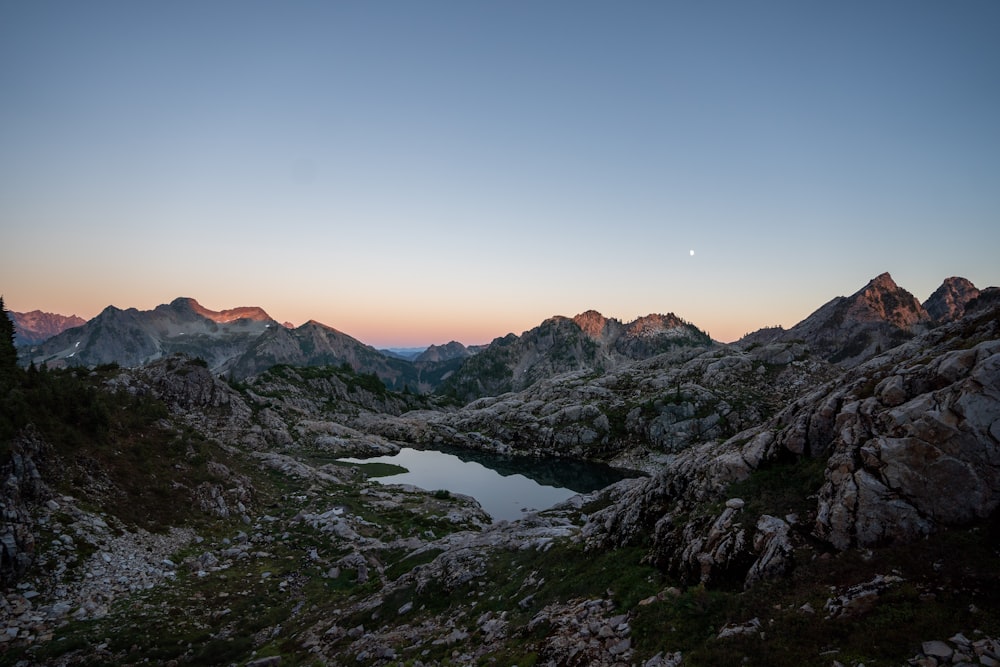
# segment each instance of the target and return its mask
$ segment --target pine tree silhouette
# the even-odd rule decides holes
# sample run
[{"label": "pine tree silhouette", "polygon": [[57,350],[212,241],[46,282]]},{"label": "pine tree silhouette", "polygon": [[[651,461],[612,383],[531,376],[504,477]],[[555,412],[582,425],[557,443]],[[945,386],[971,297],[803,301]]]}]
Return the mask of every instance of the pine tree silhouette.
[{"label": "pine tree silhouette", "polygon": [[14,343],[14,326],[4,305],[3,297],[0,296],[0,340],[0,388],[6,389],[10,387],[17,374],[17,353]]}]

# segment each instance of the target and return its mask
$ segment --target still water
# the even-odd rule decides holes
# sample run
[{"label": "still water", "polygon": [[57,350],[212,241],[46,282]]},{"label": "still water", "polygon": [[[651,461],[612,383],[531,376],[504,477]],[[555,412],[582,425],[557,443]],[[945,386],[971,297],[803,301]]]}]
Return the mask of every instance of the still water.
[{"label": "still water", "polygon": [[388,484],[410,484],[431,491],[441,489],[474,497],[495,520],[518,520],[525,512],[546,509],[576,494],[594,491],[629,476],[628,472],[615,469],[605,465],[556,459],[537,459],[526,457],[509,457],[481,452],[421,450],[403,448],[395,455],[361,459],[340,459],[346,462],[358,463],[382,462],[403,466],[409,472],[377,478],[373,481]]}]

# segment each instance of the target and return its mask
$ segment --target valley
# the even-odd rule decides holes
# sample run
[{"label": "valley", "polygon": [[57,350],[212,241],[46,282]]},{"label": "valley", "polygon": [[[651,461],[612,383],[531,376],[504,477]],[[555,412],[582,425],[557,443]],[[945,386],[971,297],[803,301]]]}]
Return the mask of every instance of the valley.
[{"label": "valley", "polygon": [[[836,297],[794,328],[758,331],[733,344],[720,344],[674,314],[647,317],[625,324],[593,312],[553,319],[474,351],[450,344],[416,359],[391,358],[318,322],[287,329],[258,309],[211,312],[186,299],[145,313],[116,310],[19,349],[20,366],[2,369],[0,664],[341,665],[887,665],[1000,664],[1000,291],[950,279],[923,305],[883,273],[850,297]],[[427,451],[448,452],[568,490],[557,500],[497,518],[477,490],[392,483],[388,456]],[[620,475],[571,486],[592,464],[611,465]]]}]

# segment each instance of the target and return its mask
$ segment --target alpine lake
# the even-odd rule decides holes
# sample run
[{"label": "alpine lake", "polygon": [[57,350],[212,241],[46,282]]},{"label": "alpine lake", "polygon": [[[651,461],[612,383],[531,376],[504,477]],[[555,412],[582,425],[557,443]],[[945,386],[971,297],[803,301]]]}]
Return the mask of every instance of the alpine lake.
[{"label": "alpine lake", "polygon": [[404,447],[397,454],[367,458],[341,458],[339,462],[353,464],[381,463],[403,468],[406,472],[371,478],[381,484],[408,484],[431,491],[441,490],[474,497],[494,521],[519,519],[526,514],[550,508],[577,494],[592,492],[628,477],[634,477],[641,473],[613,468],[603,464],[563,459],[506,456],[484,452],[460,450],[421,450]]}]

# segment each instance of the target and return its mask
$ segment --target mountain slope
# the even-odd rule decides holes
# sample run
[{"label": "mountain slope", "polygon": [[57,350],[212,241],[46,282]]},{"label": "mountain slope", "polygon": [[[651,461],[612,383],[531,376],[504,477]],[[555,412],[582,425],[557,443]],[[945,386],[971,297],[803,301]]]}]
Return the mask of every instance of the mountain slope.
[{"label": "mountain slope", "polygon": [[92,366],[111,363],[127,366],[138,366],[175,353],[182,353],[204,359],[214,371],[223,369],[234,357],[238,356],[249,342],[270,328],[281,328],[259,308],[243,308],[217,312],[206,309],[191,298],[179,298],[168,304],[163,304],[150,311],[140,311],[134,308],[124,310],[110,306],[89,322],[70,329],[38,345],[22,349],[22,362],[60,366]]},{"label": "mountain slope", "polygon": [[812,353],[845,366],[855,365],[882,351],[897,345],[929,327],[931,318],[914,296],[896,284],[888,273],[883,273],[872,280],[860,290],[849,297],[836,297],[782,335],[781,340],[803,340],[810,346]]},{"label": "mountain slope", "polygon": [[132,308],[125,310],[110,306],[89,322],[66,330],[42,343],[20,348],[20,360],[23,365],[72,366],[92,366],[114,363],[127,367],[141,366],[177,353],[204,360],[212,372],[242,379],[258,374],[277,364],[300,366],[347,365],[357,372],[377,375],[389,388],[427,393],[437,386],[443,376],[457,368],[466,350],[459,343],[443,347],[449,352],[443,360],[415,362],[390,357],[342,332],[314,321],[293,329],[280,325],[259,307],[242,307],[218,311],[207,309],[191,298],[182,297],[146,312]]},{"label": "mountain slope", "polygon": [[456,341],[452,341],[442,345],[432,345],[415,357],[415,360],[428,362],[439,361],[445,361],[453,359],[463,359],[473,355],[475,351]]},{"label": "mountain slope", "polygon": [[[592,518],[588,532],[593,543],[625,543],[653,534],[653,560],[684,577],[703,583],[736,575],[748,583],[792,568],[794,549],[805,539],[818,539],[837,550],[911,542],[947,528],[989,519],[1000,506],[1000,460],[997,455],[1000,422],[1000,303],[984,304],[957,321],[932,330],[840,374],[836,379],[798,397],[772,418],[723,442],[708,441],[684,450],[660,474],[643,481]],[[691,511],[696,505],[714,499],[738,498],[707,513]],[[753,504],[745,493],[762,491],[765,485],[773,496],[764,504]]]},{"label": "mountain slope", "polygon": [[973,283],[962,277],[948,277],[942,284],[922,305],[935,323],[949,322],[959,318],[963,315],[968,304],[979,296],[980,292]]},{"label": "mountain slope", "polygon": [[21,346],[38,344],[70,328],[84,324],[85,320],[75,315],[66,316],[34,310],[27,313],[9,312],[15,328],[15,345]]},{"label": "mountain slope", "polygon": [[672,314],[647,316],[626,324],[607,318],[595,311],[588,311],[571,318],[556,315],[518,337],[513,334],[495,340],[483,351],[467,360],[453,375],[446,379],[439,391],[463,401],[523,389],[541,380],[569,371],[613,368],[624,361],[647,358],[676,347],[710,347],[713,343],[706,333]]},{"label": "mountain slope", "polygon": [[438,385],[442,374],[457,367],[462,359],[448,359],[438,362],[412,362],[385,354],[333,328],[314,321],[310,321],[295,329],[273,327],[249,344],[246,349],[223,370],[237,379],[258,375],[274,365],[283,364],[293,366],[349,366],[358,373],[373,374],[390,389],[401,391],[405,389],[426,394]]}]

